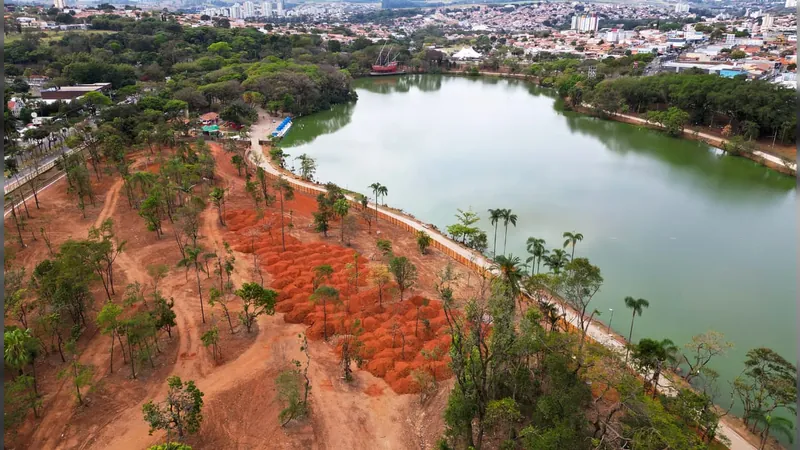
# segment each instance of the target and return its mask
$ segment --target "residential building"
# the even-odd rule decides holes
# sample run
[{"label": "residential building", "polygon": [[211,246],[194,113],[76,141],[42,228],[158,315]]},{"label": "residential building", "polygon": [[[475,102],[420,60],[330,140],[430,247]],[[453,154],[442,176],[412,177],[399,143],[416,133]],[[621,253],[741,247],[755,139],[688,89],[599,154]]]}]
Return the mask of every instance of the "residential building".
[{"label": "residential building", "polygon": [[785,3],[785,8],[796,8],[797,6],[797,0],[786,0]]},{"label": "residential building", "polygon": [[689,4],[679,3],[675,5],[675,12],[678,13],[688,13],[690,8]]},{"label": "residential building", "polygon": [[250,1],[245,1],[243,7],[243,17],[246,18],[253,17],[256,15],[255,12],[255,8],[254,4]]},{"label": "residential building", "polygon": [[242,6],[238,3],[236,3],[231,7],[230,8],[230,17],[234,19],[241,19],[244,17],[243,14],[243,10]]},{"label": "residential building", "polygon": [[576,15],[572,17],[571,29],[583,32],[595,32],[598,30],[599,20],[595,13],[588,14]]},{"label": "residential building", "polygon": [[277,0],[277,16],[279,17],[283,17],[285,16],[284,5],[284,0]]},{"label": "residential building", "polygon": [[267,2],[262,3],[261,16],[266,17],[272,17],[273,13],[272,9],[272,5],[271,1],[267,1]]},{"label": "residential building", "polygon": [[54,7],[58,9],[62,10],[66,8],[66,1],[64,0],[54,0]]},{"label": "residential building", "polygon": [[775,18],[769,14],[765,14],[762,19],[762,23],[761,27],[765,30],[770,29],[774,26],[774,22]]}]

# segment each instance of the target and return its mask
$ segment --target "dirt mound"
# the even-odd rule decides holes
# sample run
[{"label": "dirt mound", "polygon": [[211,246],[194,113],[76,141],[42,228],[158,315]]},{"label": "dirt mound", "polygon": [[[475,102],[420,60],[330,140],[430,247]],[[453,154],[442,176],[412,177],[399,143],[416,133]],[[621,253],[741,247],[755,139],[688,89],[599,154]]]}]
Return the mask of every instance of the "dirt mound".
[{"label": "dirt mound", "polygon": [[[401,302],[384,297],[383,306],[379,305],[378,290],[370,285],[369,259],[360,256],[356,259],[354,250],[322,242],[304,243],[286,233],[286,251],[281,244],[280,226],[269,228],[269,224],[280,223],[279,213],[264,212],[260,217],[255,211],[235,210],[226,213],[225,218],[229,231],[225,236],[233,249],[243,253],[255,253],[259,255],[265,270],[271,277],[270,287],[279,292],[276,311],[284,314],[284,320],[289,323],[303,323],[309,326],[307,334],[310,340],[321,340],[327,332],[328,337],[350,334],[357,319],[363,331],[359,338],[363,344],[362,355],[365,360],[363,368],[375,376],[384,378],[394,391],[401,394],[419,392],[420,388],[413,378],[413,371],[426,370],[439,381],[451,376],[447,365],[449,344],[442,302],[417,295]],[[338,289],[339,299],[327,299],[324,313],[322,301],[312,299],[315,266],[329,264],[333,269],[333,275],[322,283]],[[354,266],[358,267],[357,280]]]}]

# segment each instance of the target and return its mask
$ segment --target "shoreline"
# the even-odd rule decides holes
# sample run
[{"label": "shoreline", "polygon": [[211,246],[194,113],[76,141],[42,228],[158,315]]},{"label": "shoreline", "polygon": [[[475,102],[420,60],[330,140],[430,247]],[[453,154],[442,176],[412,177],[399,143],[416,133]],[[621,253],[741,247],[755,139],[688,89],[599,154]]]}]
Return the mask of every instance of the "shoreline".
[{"label": "shoreline", "polygon": [[[454,241],[434,227],[402,211],[368,202],[367,207],[376,209],[378,215],[385,221],[411,232],[424,231],[432,237],[432,246],[457,262],[478,273],[485,272],[497,274],[496,270],[492,269],[492,263],[487,257]],[[264,168],[270,178],[285,178],[296,190],[313,195],[326,191],[323,183],[303,180],[288,170],[274,166],[268,154],[264,153],[258,137],[270,133],[270,116],[259,110],[260,120],[251,126],[250,135],[251,146],[246,158],[251,164]],[[590,322],[586,337],[620,355],[625,353],[627,341],[615,333],[609,334],[607,325],[596,319]],[[757,447],[739,433],[734,426],[727,423],[729,419],[724,418],[719,421],[718,434],[728,439],[731,443],[729,450],[755,450]],[[579,325],[579,314],[563,301],[553,295],[548,295],[548,299],[559,306],[567,326],[578,329]],[[669,371],[670,377],[663,377],[657,389],[665,395],[674,396],[680,386],[674,384],[669,378],[679,376]],[[346,194],[346,198],[353,204],[360,204],[352,194]],[[523,289],[523,294],[531,301],[536,301],[535,297]],[[629,364],[634,371],[639,372]]]},{"label": "shoreline", "polygon": [[[789,176],[797,178],[797,166],[795,162],[787,166],[780,157],[761,150],[756,150],[752,153],[742,153],[736,156],[749,159],[763,166]],[[663,131],[660,127],[648,122],[644,119],[634,116],[616,113],[609,113],[602,117],[592,111],[589,105],[583,105],[572,109],[572,111],[583,115],[630,124],[644,126],[657,131]],[[723,147],[728,141],[724,138],[689,128],[685,128],[679,138],[702,142],[718,149],[728,154]],[[537,78],[530,75],[499,72],[479,71],[476,76],[462,71],[442,71],[442,75],[466,77],[470,78],[481,77],[490,77],[516,79],[534,83]],[[407,73],[423,75],[427,73]]]}]

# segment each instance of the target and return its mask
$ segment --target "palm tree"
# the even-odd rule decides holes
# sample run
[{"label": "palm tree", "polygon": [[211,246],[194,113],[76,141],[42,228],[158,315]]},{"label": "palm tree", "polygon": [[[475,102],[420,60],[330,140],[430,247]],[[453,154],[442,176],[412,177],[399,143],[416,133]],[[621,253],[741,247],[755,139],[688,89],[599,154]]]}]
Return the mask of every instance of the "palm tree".
[{"label": "palm tree", "polygon": [[512,255],[500,255],[495,257],[494,264],[495,268],[501,272],[503,278],[508,284],[514,297],[516,298],[520,290],[519,286],[523,276],[523,270],[520,266],[521,263],[520,258]]},{"label": "palm tree", "polygon": [[531,269],[531,276],[534,272],[534,266],[535,264],[537,269],[536,271],[538,274],[538,267],[541,262],[541,260],[547,252],[544,246],[546,240],[538,238],[530,237],[527,239],[526,246],[527,250],[532,256],[527,259],[526,262],[532,262]]},{"label": "palm tree", "polygon": [[760,424],[764,427],[760,434],[760,442],[759,449],[764,449],[768,440],[770,434],[770,430],[776,431],[786,437],[789,443],[793,443],[794,433],[793,434],[794,425],[790,420],[783,417],[777,416],[757,410],[750,413],[750,418],[755,420],[757,424]]},{"label": "palm tree", "polygon": [[200,301],[202,322],[205,323],[203,300],[201,281],[199,275],[200,271],[205,272],[203,265],[199,258],[203,251],[202,247],[187,247],[185,250],[185,257],[178,262],[178,266],[187,268],[194,267],[195,269],[198,292]]},{"label": "palm tree", "polygon": [[36,355],[37,342],[30,329],[15,328],[4,332],[4,362],[7,366],[18,370],[24,375],[24,368],[31,363],[32,371],[34,392],[38,397],[38,392],[34,359]]},{"label": "palm tree", "polygon": [[570,259],[574,259],[575,246],[577,242],[582,240],[584,236],[580,233],[574,232],[563,232],[563,236],[565,239],[563,246],[565,248],[570,245],[572,246],[572,250]]},{"label": "palm tree", "polygon": [[350,204],[346,198],[340,198],[334,202],[333,207],[334,213],[341,218],[341,242],[344,242],[344,220],[348,213]]},{"label": "palm tree", "polygon": [[678,350],[673,341],[669,339],[665,339],[658,341],[652,339],[644,338],[636,345],[631,345],[628,347],[633,347],[633,352],[634,359],[641,368],[652,372],[650,384],[653,390],[653,398],[656,398],[659,379],[666,363],[674,363],[677,359],[676,355]]},{"label": "palm tree", "polygon": [[503,209],[489,209],[488,211],[490,215],[490,222],[494,227],[494,234],[493,255],[496,255],[496,247],[497,231],[498,225],[502,217]]},{"label": "palm tree", "polygon": [[[630,344],[632,341],[632,334],[634,326],[634,321],[637,314],[641,317],[643,310],[649,307],[649,302],[644,299],[635,299],[629,296],[627,296],[624,300],[626,308],[632,309],[632,317],[628,341]],[[626,362],[627,360],[629,352],[626,350]]]},{"label": "palm tree", "polygon": [[388,188],[385,186],[380,186],[379,191],[378,189],[378,194],[383,198],[384,202],[384,206],[386,205],[385,200],[385,196],[388,195]]},{"label": "palm tree", "polygon": [[508,228],[508,224],[510,223],[514,226],[516,226],[517,220],[517,215],[512,213],[512,210],[508,209],[503,209],[502,217],[504,224],[505,228],[504,245],[504,255],[506,251],[507,232]]},{"label": "palm tree", "polygon": [[376,224],[378,220],[378,203],[379,205],[378,197],[383,187],[379,182],[376,182],[369,185],[370,190],[371,188],[375,197],[376,207]]},{"label": "palm tree", "polygon": [[569,261],[568,255],[566,253],[563,249],[554,249],[550,255],[551,256],[544,256],[544,264],[550,268],[554,274],[559,274],[561,269],[566,266]]}]

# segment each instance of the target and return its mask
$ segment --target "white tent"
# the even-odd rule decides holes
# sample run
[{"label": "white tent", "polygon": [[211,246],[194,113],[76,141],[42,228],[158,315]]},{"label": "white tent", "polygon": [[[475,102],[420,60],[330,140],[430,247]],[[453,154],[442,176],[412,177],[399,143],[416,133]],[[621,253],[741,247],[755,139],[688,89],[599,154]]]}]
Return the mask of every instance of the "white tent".
[{"label": "white tent", "polygon": [[474,60],[479,59],[483,56],[471,47],[463,48],[451,56],[453,59],[460,60]]}]

